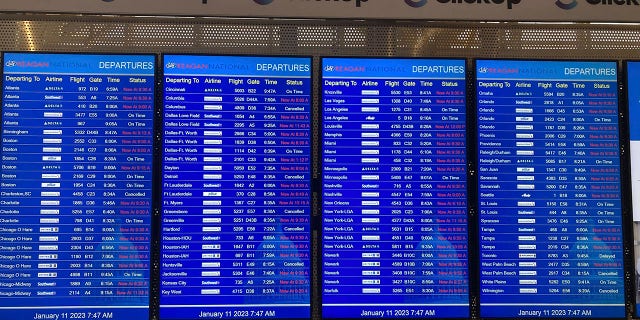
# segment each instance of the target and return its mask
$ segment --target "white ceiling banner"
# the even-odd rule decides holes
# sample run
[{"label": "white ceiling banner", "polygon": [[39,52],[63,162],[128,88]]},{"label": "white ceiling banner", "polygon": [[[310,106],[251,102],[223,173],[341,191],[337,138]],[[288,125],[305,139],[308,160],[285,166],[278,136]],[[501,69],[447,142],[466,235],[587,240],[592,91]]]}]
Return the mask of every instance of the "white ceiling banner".
[{"label": "white ceiling banner", "polygon": [[640,0],[2,0],[0,4],[0,12],[32,12],[104,14],[182,16],[302,18],[388,19],[399,20],[457,20],[480,21],[546,21],[579,22],[640,22]]}]

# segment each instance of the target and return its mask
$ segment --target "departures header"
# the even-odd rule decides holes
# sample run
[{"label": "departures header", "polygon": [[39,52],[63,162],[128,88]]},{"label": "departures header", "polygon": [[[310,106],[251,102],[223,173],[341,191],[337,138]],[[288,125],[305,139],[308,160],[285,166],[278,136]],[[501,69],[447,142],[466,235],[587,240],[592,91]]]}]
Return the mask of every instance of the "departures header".
[{"label": "departures header", "polygon": [[311,74],[311,58],[273,57],[224,56],[199,56],[196,63],[193,56],[183,55],[164,55],[164,73],[167,75],[214,75],[237,76],[264,76],[275,77],[279,76],[294,77],[309,77]]},{"label": "departures header", "polygon": [[155,55],[105,55],[83,54],[61,54],[5,53],[4,58],[4,70],[5,74],[18,73],[68,73],[70,69],[76,74],[111,73],[109,74],[126,75],[132,74],[141,75],[154,75],[155,71]]},{"label": "departures header", "polygon": [[476,65],[477,77],[484,80],[491,79],[503,79],[507,78],[511,79],[534,80],[578,80],[617,81],[617,64],[614,62],[586,62],[564,61],[529,61],[507,60],[478,60]]},{"label": "departures header", "polygon": [[414,78],[418,79],[427,77],[437,79],[465,79],[465,60],[421,59],[373,59],[351,58],[325,58],[323,61],[323,77],[329,78],[370,77],[375,77]]}]

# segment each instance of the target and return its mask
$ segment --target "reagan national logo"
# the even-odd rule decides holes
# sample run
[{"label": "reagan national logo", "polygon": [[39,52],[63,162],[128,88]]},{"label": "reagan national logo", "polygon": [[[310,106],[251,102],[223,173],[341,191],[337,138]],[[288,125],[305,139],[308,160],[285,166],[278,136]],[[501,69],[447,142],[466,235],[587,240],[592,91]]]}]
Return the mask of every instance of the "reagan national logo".
[{"label": "reagan national logo", "polygon": [[12,67],[26,67],[39,68],[43,68],[50,67],[50,63],[49,62],[37,61],[23,61],[9,60],[5,62],[5,67],[11,68]]}]

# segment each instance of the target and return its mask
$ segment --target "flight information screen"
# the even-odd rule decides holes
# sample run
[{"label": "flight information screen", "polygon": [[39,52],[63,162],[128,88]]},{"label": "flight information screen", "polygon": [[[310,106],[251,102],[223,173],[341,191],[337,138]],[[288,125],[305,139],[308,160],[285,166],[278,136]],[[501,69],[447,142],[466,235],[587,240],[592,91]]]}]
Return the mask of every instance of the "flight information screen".
[{"label": "flight information screen", "polygon": [[630,145],[631,171],[632,195],[633,227],[633,233],[635,236],[634,242],[635,270],[634,274],[636,287],[634,291],[635,293],[634,298],[636,301],[636,316],[640,316],[640,309],[637,307],[640,303],[640,290],[638,290],[640,283],[640,182],[640,123],[637,122],[640,117],[640,85],[640,62],[627,62],[627,82],[629,107]]},{"label": "flight information screen", "polygon": [[465,60],[448,60],[323,58],[322,99],[322,213],[322,297],[324,318],[460,318],[469,317],[466,143]]},{"label": "flight information screen", "polygon": [[16,320],[49,319],[143,319],[149,316],[149,295],[151,196],[155,56],[6,53],[4,57],[2,96],[2,160],[0,190],[0,318]]},{"label": "flight information screen", "polygon": [[304,58],[202,56],[165,55],[164,64],[164,136],[163,157],[160,313],[162,319],[233,318],[276,318],[310,318],[310,125],[311,59]]},{"label": "flight information screen", "polygon": [[480,290],[481,316],[507,318],[562,317],[581,318],[594,317],[622,318],[625,314],[624,300],[621,211],[621,194],[618,119],[617,65],[613,62],[505,61],[477,61],[477,87],[480,235]]}]

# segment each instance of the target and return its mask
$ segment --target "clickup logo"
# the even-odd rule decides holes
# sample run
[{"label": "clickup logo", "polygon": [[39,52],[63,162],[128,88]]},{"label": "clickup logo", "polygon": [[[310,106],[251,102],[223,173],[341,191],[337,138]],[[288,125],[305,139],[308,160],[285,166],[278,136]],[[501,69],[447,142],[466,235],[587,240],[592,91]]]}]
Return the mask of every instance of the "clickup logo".
[{"label": "clickup logo", "polygon": [[557,0],[556,3],[556,5],[562,9],[566,10],[570,10],[576,7],[578,4],[577,0],[573,0],[568,2],[570,3],[566,3],[564,2],[568,0]]},{"label": "clickup logo", "polygon": [[257,3],[258,4],[263,5],[267,5],[273,2],[275,0],[255,0],[253,1]]},{"label": "clickup logo", "polygon": [[405,0],[405,3],[410,6],[414,8],[417,8],[422,7],[427,4],[427,0]]}]

